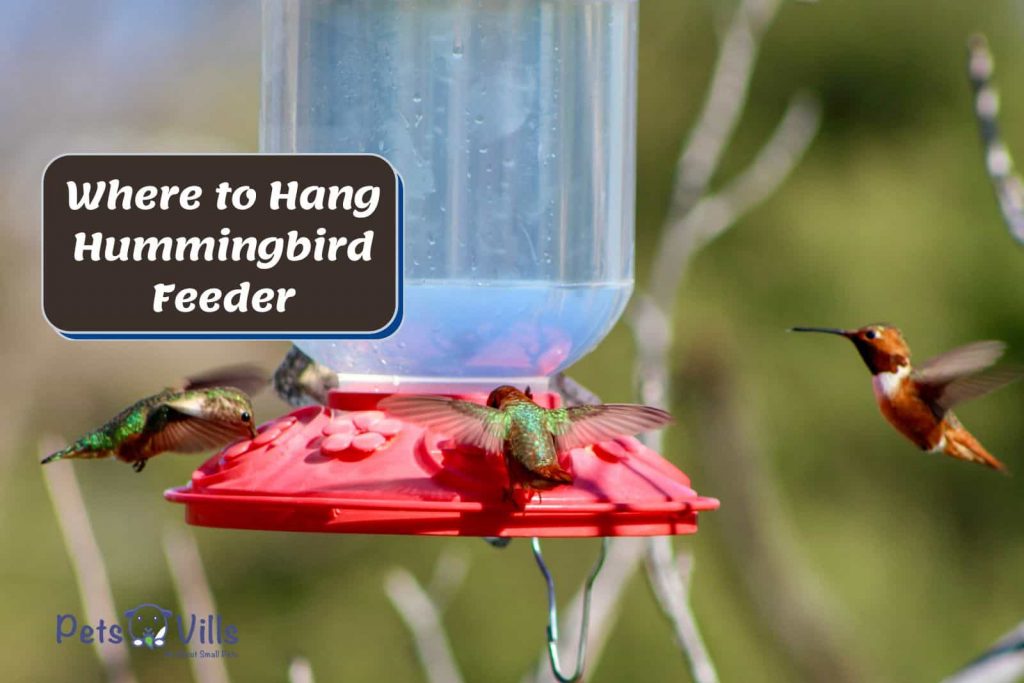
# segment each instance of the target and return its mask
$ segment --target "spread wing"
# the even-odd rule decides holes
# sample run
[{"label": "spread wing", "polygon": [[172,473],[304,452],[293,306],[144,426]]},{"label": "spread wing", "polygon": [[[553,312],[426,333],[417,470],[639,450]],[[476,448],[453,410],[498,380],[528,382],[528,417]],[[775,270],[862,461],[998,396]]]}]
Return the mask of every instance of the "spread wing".
[{"label": "spread wing", "polygon": [[598,405],[584,405],[555,410],[548,410],[546,415],[548,431],[553,434],[558,452],[562,452],[612,439],[617,436],[630,436],[664,426],[672,421],[672,416],[666,411],[648,406],[628,404],[602,404]]},{"label": "spread wing", "polygon": [[331,369],[319,364],[297,347],[293,345],[273,375],[273,384],[278,396],[291,405],[298,407],[307,405],[326,404],[329,391],[338,387],[339,383],[337,374]]},{"label": "spread wing", "polygon": [[144,450],[147,457],[166,451],[189,453],[204,451],[219,448],[241,437],[254,435],[241,432],[239,424],[201,417],[201,413],[196,399],[186,398],[170,399],[152,409],[143,429],[142,438],[146,444]]},{"label": "spread wing", "polygon": [[190,390],[217,387],[232,387],[250,395],[261,391],[270,381],[270,376],[261,368],[255,365],[243,364],[218,368],[202,374],[188,378],[178,387],[182,390]]},{"label": "spread wing", "polygon": [[432,429],[450,436],[458,443],[475,446],[487,451],[500,453],[507,432],[508,418],[502,411],[468,401],[432,396],[395,395],[380,401],[378,407],[397,417]]},{"label": "spread wing", "polygon": [[989,393],[1024,376],[1020,368],[1005,368],[983,372],[1003,355],[1006,345],[998,341],[979,341],[957,348],[927,360],[913,375],[923,399],[930,403],[937,415],[941,416],[958,404]]}]

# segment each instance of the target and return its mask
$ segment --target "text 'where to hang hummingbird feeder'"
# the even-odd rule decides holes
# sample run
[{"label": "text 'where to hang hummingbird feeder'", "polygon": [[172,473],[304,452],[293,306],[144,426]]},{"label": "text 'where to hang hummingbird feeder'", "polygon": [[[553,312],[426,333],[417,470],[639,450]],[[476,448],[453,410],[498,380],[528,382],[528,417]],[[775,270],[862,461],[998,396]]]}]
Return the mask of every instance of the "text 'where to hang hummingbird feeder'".
[{"label": "text 'where to hang hummingbird feeder'", "polygon": [[[586,354],[606,335],[625,307],[633,286],[637,2],[633,0],[527,0],[511,3],[494,0],[350,0],[344,3],[272,0],[265,3],[262,151],[376,153],[388,159],[403,179],[405,198],[404,319],[397,333],[380,341],[296,340],[309,356],[338,373],[339,390],[331,393],[327,406],[308,406],[263,425],[255,438],[229,446],[197,469],[188,485],[167,491],[167,499],[186,504],[188,522],[204,526],[291,531],[515,537],[569,537],[695,533],[698,511],[716,509],[718,501],[698,496],[683,473],[632,437],[601,438],[599,443],[579,443],[556,457],[571,482],[519,499],[509,494],[509,472],[503,459],[387,409],[389,395],[435,394],[483,404],[495,386],[533,387],[536,405],[557,409],[560,397],[547,391],[549,378]],[[534,552],[547,579],[553,608],[553,587],[535,539]],[[358,296],[358,292],[324,292],[323,296]]]}]

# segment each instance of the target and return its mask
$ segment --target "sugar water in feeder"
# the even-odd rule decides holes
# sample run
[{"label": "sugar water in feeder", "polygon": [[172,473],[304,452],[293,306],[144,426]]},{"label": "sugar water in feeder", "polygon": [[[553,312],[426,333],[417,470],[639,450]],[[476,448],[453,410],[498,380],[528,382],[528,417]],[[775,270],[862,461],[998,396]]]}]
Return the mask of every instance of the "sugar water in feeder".
[{"label": "sugar water in feeder", "polygon": [[396,335],[381,341],[296,341],[311,357],[345,375],[367,375],[407,382],[414,377],[494,385],[506,382],[542,390],[548,376],[571,365],[603,339],[623,310],[633,287],[636,18],[635,0],[600,2],[552,1],[352,0],[342,3],[269,3],[264,69],[263,150],[270,152],[368,152],[382,155],[392,163],[405,182],[405,320]]}]

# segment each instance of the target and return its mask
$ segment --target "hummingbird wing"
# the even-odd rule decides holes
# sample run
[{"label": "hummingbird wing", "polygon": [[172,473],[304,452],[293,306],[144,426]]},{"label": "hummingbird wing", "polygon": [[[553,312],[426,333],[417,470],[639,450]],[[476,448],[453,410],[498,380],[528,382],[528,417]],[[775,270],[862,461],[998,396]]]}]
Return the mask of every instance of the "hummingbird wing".
[{"label": "hummingbird wing", "polygon": [[502,411],[472,402],[435,396],[394,395],[380,401],[378,407],[397,417],[435,430],[450,436],[458,443],[475,446],[489,452],[500,453],[507,432],[508,416]]},{"label": "hummingbird wing", "polygon": [[330,390],[339,387],[338,375],[332,369],[319,364],[297,347],[293,345],[273,375],[274,388],[279,397],[291,405],[298,407],[307,405],[326,404]]},{"label": "hummingbird wing", "polygon": [[221,447],[247,434],[240,433],[238,424],[207,417],[202,411],[200,399],[186,395],[172,398],[156,406],[151,410],[141,434],[141,438],[146,444],[143,451],[147,457],[166,451],[190,453],[203,451]]},{"label": "hummingbird wing", "polygon": [[1003,342],[989,340],[976,342],[959,347],[929,359],[922,364],[915,372],[914,377],[917,381],[925,381],[931,383],[936,383],[944,381],[951,381],[959,377],[976,373],[994,364],[1005,352],[1006,346]]},{"label": "hummingbird wing", "polygon": [[218,387],[230,387],[238,389],[247,394],[257,393],[270,383],[270,377],[262,368],[249,364],[241,364],[218,368],[186,379],[175,388],[184,391],[198,389]]},{"label": "hummingbird wing", "polygon": [[631,436],[663,426],[671,422],[673,418],[668,412],[651,406],[628,404],[595,404],[546,411],[547,429],[554,437],[558,453],[612,439],[617,436]]},{"label": "hummingbird wing", "polygon": [[1019,368],[1005,368],[983,372],[1001,357],[1007,347],[1000,341],[978,341],[952,350],[929,359],[912,374],[922,398],[931,405],[936,415],[942,416],[957,404],[982,396],[1021,378],[1024,374]]}]

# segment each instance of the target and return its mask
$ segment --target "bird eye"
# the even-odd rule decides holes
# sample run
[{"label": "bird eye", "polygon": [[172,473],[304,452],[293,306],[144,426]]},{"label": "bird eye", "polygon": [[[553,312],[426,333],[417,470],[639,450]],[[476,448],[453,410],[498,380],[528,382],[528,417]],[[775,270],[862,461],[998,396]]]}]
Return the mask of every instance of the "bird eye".
[{"label": "bird eye", "polygon": [[252,419],[250,413],[246,411],[242,411],[240,415],[240,419],[244,422],[248,422]]},{"label": "bird eye", "polygon": [[877,338],[878,336],[878,332],[873,329],[866,331],[865,336],[867,339],[872,340]]}]

